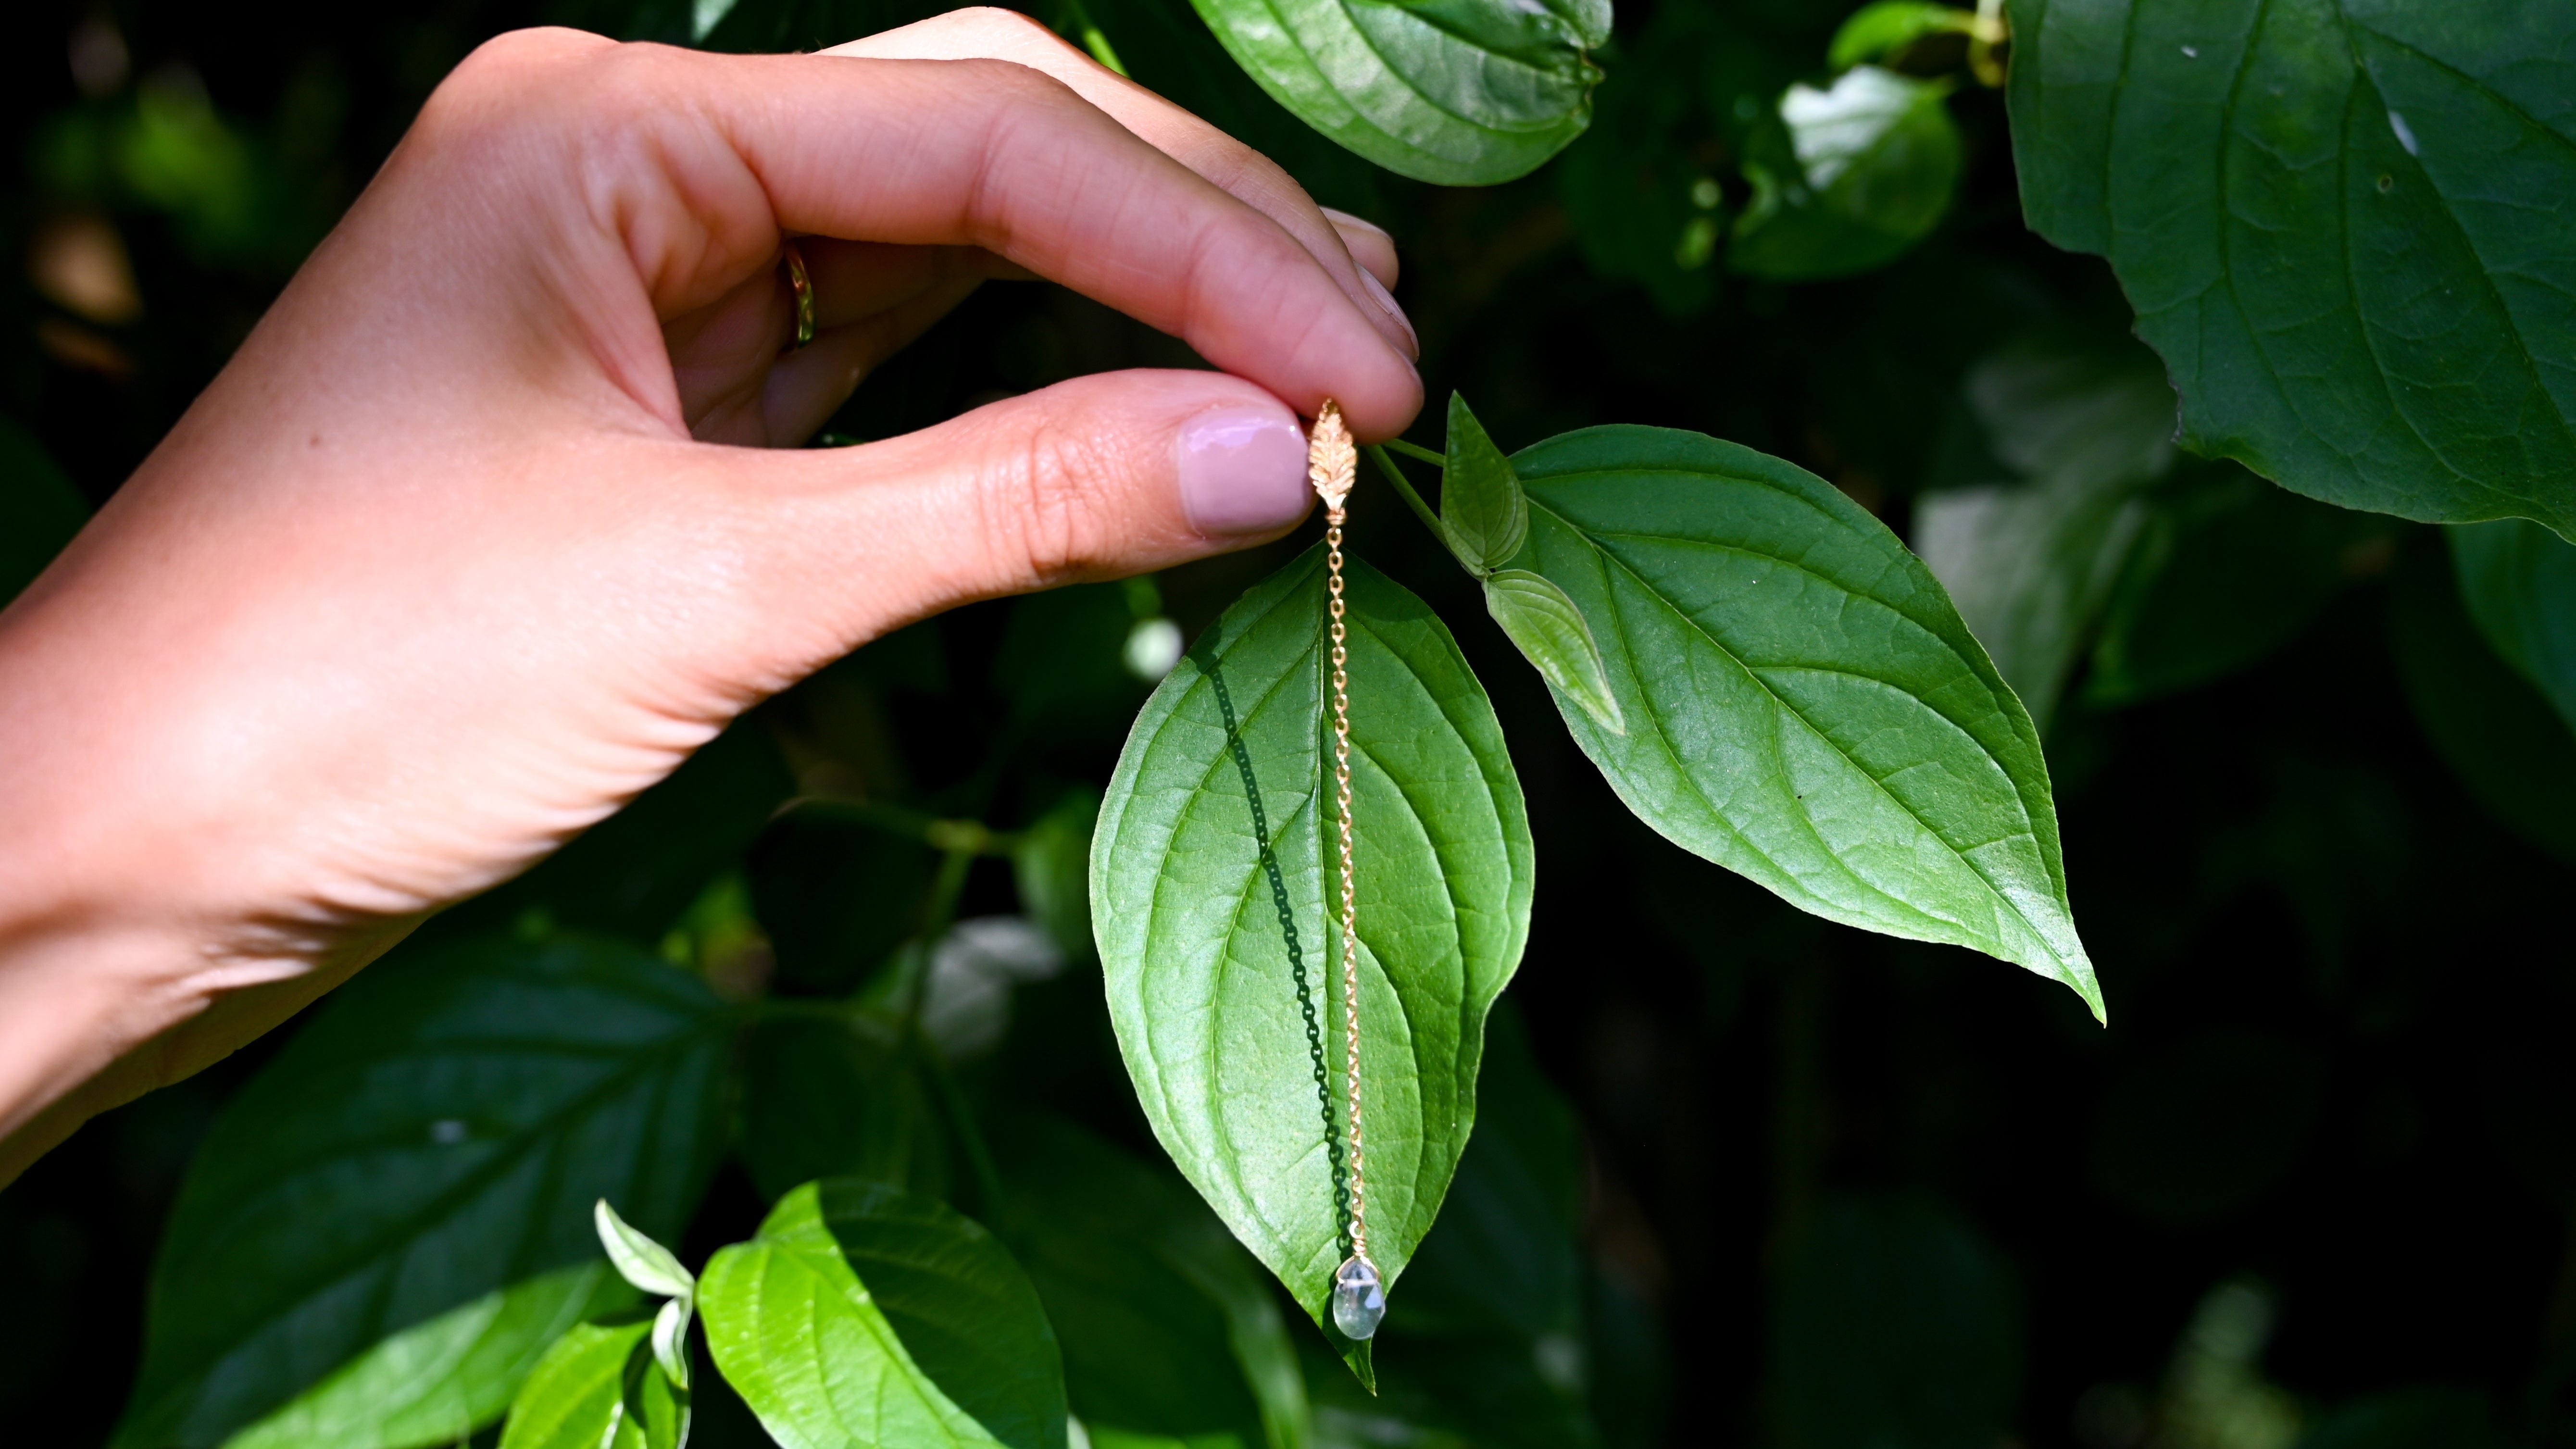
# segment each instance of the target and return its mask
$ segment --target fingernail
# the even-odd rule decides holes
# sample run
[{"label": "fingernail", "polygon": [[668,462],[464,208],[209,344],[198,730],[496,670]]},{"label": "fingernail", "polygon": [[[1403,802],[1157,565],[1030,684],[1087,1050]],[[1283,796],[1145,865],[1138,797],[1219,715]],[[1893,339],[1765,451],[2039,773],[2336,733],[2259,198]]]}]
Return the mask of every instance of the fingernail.
[{"label": "fingernail", "polygon": [[1420,356],[1418,337],[1408,319],[1387,288],[1364,267],[1358,269],[1360,279],[1364,287],[1401,332],[1408,357],[1418,362]]},{"label": "fingernail", "polygon": [[1266,533],[1287,527],[1303,516],[1310,499],[1305,477],[1306,441],[1285,408],[1223,407],[1203,412],[1186,422],[1178,436],[1178,477],[1185,513],[1193,527],[1208,537]]}]

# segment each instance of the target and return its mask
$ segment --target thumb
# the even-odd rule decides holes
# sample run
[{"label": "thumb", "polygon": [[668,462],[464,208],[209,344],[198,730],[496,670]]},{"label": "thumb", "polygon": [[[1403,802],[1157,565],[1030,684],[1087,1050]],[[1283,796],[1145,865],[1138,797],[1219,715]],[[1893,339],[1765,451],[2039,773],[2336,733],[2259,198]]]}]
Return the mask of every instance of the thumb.
[{"label": "thumb", "polygon": [[1216,372],[1139,370],[1087,376],[983,407],[934,427],[877,443],[827,450],[722,450],[743,487],[726,491],[756,498],[757,565],[745,574],[767,581],[745,600],[763,617],[750,622],[774,645],[795,640],[772,689],[893,628],[958,604],[1070,582],[1140,573],[1277,538],[1303,518],[1311,505],[1304,434],[1291,408],[1251,382]]}]

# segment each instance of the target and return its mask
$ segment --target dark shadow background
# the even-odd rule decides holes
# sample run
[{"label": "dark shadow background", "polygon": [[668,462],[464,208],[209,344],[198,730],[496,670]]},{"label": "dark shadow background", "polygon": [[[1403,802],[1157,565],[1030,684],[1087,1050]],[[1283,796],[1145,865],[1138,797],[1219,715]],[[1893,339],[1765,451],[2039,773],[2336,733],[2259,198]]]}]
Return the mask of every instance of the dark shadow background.
[{"label": "dark shadow background", "polygon": [[[1496,699],[1529,797],[1543,873],[1532,943],[1514,991],[1547,1074],[1579,1107],[1593,1159],[1589,1238],[1602,1272],[1651,1304],[1666,1338],[1672,1444],[2076,1446],[2472,1443],[2570,1444],[2566,1373],[2576,1358],[2576,1056],[2568,1051],[2570,870],[2475,802],[2417,724],[2390,644],[2391,581],[2446,568],[2427,529],[2370,558],[2274,652],[2221,678],[2116,711],[2070,701],[2050,740],[2074,898],[2113,1013],[2105,1030],[2063,989],[1989,960],[1821,925],[1651,835],[1600,784],[1462,576],[1384,496],[1360,510],[1354,547],[1440,608]],[[1959,378],[1972,359],[2037,320],[2127,316],[2099,261],[2057,253],[2021,227],[1999,97],[1969,85],[1952,105],[1968,138],[1968,180],[1944,227],[1903,261],[1854,280],[1786,287],[1619,258],[1615,239],[1694,175],[1731,176],[1735,100],[1816,71],[1839,0],[1668,0],[1625,8],[1595,129],[1564,162],[1490,192],[1448,192],[1374,174],[1269,107],[1179,7],[1134,0],[1093,9],[1139,76],[1275,152],[1320,195],[1394,231],[1434,398],[1461,389],[1506,449],[1594,421],[1698,428],[1782,455],[1829,478],[1899,529],[1963,425]],[[32,431],[93,502],[106,498],[210,377],[448,69],[485,35],[545,18],[651,29],[607,8],[464,0],[226,7],[129,0],[15,11],[0,58],[1,220],[13,265],[0,289],[0,410]],[[263,1049],[96,1122],[0,1197],[0,1440],[101,1443],[138,1356],[143,1287],[165,1210],[205,1123]],[[997,603],[912,631],[928,672],[870,674],[910,791],[933,809],[969,796],[999,821],[1043,804],[1041,785],[1107,778],[1133,696],[1054,727],[1039,762],[997,783],[983,763],[1012,717],[995,672],[1027,607]],[[872,438],[1085,370],[1188,360],[1181,347],[1052,288],[994,286],[887,368],[834,427]],[[69,306],[30,280],[45,238],[70,221],[109,226],[132,262],[139,312]],[[1300,539],[1163,577],[1163,604],[1192,635]],[[750,42],[797,47],[909,19],[902,7],[803,0]],[[2443,1390],[2418,1438],[2361,1437],[2390,1393]],[[726,1178],[692,1252],[739,1232],[759,1203]],[[1635,194],[1582,192],[1558,176],[1577,157],[1615,169]],[[1096,1023],[1066,1020],[1067,1052],[1096,1047]]]}]

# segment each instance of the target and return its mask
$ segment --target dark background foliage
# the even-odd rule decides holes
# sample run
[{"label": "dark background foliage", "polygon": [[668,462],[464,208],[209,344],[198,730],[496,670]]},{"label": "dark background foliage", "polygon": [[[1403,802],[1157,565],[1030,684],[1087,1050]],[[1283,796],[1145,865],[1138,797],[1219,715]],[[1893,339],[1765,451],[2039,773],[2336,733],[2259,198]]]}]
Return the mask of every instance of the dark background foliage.
[{"label": "dark background foliage", "polygon": [[[1670,1394],[1660,1415],[1642,1387],[1599,1412],[1619,1442],[1981,1446],[2471,1442],[2481,1416],[2523,1443],[2571,1441],[2565,1389],[2576,1348],[2576,1070],[2567,1051],[2570,868],[2489,815],[2447,765],[2408,701],[2407,669],[2481,664],[2483,647],[2448,607],[2440,541],[2419,527],[2344,555],[2331,598],[2293,611],[2267,655],[2115,709],[2077,683],[2050,736],[2074,898],[2112,1010],[2105,1030],[2067,992],[1990,961],[1821,925],[1655,838],[1614,802],[1437,545],[1384,496],[1360,510],[1356,548],[1442,609],[1495,698],[1531,801],[1542,887],[1516,998],[1543,1071],[1578,1107],[1590,1163],[1584,1232],[1601,1275],[1651,1308]],[[1949,103],[1966,140],[1963,187],[1939,230],[1899,261],[1848,281],[1749,282],[1674,244],[1716,178],[1731,209],[1750,119],[1785,81],[1817,75],[1843,0],[1662,0],[1623,7],[1592,133],[1529,179],[1487,191],[1441,191],[1374,172],[1277,111],[1172,0],[1096,0],[1090,12],[1137,76],[1275,154],[1319,195],[1393,231],[1434,397],[1462,390],[1505,448],[1606,420],[1705,430],[1804,464],[1906,533],[1917,493],[1977,465],[1961,377],[1976,357],[2040,322],[2119,330],[2128,315],[2103,263],[2054,251],[2023,228],[1998,93],[1967,84]],[[30,431],[93,504],[106,498],[212,375],[449,67],[492,32],[548,19],[644,34],[677,25],[597,0],[388,0],[373,5],[221,7],[130,0],[17,11],[0,64],[9,278],[0,288],[0,411]],[[877,646],[754,716],[752,749],[779,737],[921,809],[1018,826],[1109,769],[1142,687],[1114,668],[1129,597],[1111,588],[974,607]],[[0,1420],[11,1443],[95,1444],[116,1417],[137,1360],[145,1278],[173,1192],[208,1121],[274,1043],[96,1122],[0,1196]],[[834,430],[877,437],[1085,370],[1188,360],[1182,348],[1056,289],[993,286],[869,382]],[[784,991],[848,986],[798,975],[834,953],[797,943],[869,923],[816,916],[838,879],[901,880],[924,859],[848,860],[725,805],[663,800],[668,838],[703,845],[627,925],[659,930],[714,868],[745,858]],[[1024,994],[1009,1044],[968,1085],[989,1101],[1028,1089],[1148,1151],[1096,995],[1076,978]],[[66,225],[105,222],[131,258],[140,310],[74,309],[32,281]],[[808,47],[914,18],[899,0],[803,0],[714,35],[738,48]],[[1159,605],[1192,634],[1304,539],[1163,576]],[[729,1166],[687,1243],[691,1262],[757,1221],[760,1191]],[[2228,609],[2174,607],[2162,648],[2225,657],[2252,627]],[[967,909],[1008,907],[1008,871],[992,863],[968,881]],[[1654,1357],[1605,1339],[1604,1383]],[[502,921],[528,898],[506,891],[458,918]],[[2390,620],[2443,633],[2408,657]]]}]

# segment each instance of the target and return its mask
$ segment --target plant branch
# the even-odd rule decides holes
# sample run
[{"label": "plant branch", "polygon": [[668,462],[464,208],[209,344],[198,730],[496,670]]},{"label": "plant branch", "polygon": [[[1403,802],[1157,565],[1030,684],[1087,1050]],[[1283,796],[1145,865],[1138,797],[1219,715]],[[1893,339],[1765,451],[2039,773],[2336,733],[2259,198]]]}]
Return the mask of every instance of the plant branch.
[{"label": "plant branch", "polygon": [[[1447,531],[1436,515],[1418,494],[1387,452],[1387,445],[1370,445],[1366,450],[1393,484],[1417,516],[1445,545],[1448,541]],[[1409,449],[1413,446],[1396,440],[1396,445]]]}]

